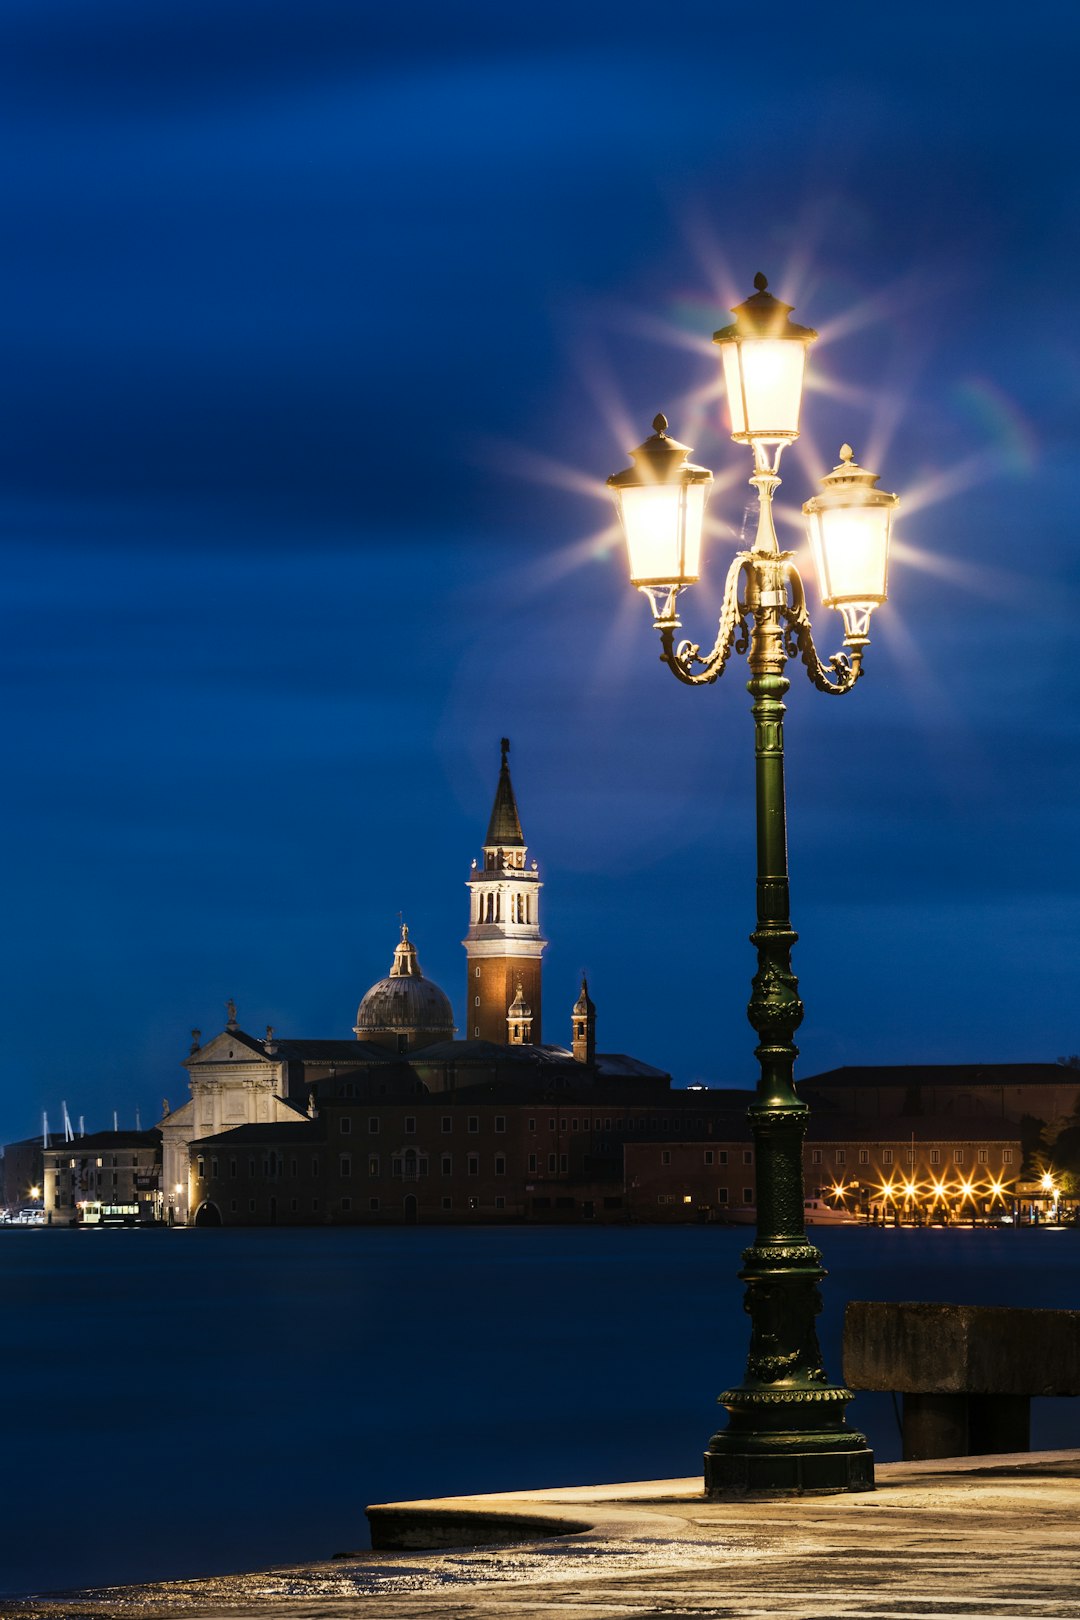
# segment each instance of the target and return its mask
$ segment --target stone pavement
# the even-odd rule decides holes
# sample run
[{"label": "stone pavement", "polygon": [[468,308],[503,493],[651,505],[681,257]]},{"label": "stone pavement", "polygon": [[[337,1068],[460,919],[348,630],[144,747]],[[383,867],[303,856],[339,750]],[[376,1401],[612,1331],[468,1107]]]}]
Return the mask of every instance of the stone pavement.
[{"label": "stone pavement", "polygon": [[[878,1491],[856,1495],[736,1503],[704,1501],[700,1478],[389,1505],[372,1513],[379,1534],[448,1549],[431,1552],[385,1550],[255,1575],[102,1590],[0,1605],[3,1619],[119,1620],[120,1616],[197,1616],[207,1620],[505,1620],[634,1620],[783,1617],[787,1620],[1080,1620],[1080,1451],[884,1465],[878,1470]],[[538,1522],[548,1540],[524,1540]]]}]

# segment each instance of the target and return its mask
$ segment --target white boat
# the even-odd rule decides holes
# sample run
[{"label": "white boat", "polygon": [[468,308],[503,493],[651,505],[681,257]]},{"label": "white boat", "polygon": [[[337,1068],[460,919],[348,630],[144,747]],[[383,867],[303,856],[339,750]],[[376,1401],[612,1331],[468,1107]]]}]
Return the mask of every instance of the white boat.
[{"label": "white boat", "polygon": [[819,1198],[809,1198],[804,1200],[804,1224],[808,1226],[822,1224],[832,1225],[851,1224],[858,1224],[857,1217],[842,1206],[834,1206]]}]

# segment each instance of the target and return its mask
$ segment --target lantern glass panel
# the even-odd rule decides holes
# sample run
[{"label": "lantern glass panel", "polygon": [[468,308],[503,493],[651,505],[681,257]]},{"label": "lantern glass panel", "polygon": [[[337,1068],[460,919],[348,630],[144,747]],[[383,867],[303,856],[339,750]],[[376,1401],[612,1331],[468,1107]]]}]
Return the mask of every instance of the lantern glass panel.
[{"label": "lantern glass panel", "polygon": [[679,585],[695,583],[699,576],[702,529],[708,482],[698,481],[643,484],[625,486],[617,491],[618,506],[627,542],[631,580],[636,585]]},{"label": "lantern glass panel", "polygon": [[844,602],[868,607],[880,605],[886,600],[888,549],[892,510],[884,504],[824,507],[813,514],[809,526],[809,534],[822,600],[828,607]]},{"label": "lantern glass panel", "polygon": [[792,439],[798,436],[806,351],[804,342],[779,338],[748,338],[721,345],[732,432],[736,437]]}]

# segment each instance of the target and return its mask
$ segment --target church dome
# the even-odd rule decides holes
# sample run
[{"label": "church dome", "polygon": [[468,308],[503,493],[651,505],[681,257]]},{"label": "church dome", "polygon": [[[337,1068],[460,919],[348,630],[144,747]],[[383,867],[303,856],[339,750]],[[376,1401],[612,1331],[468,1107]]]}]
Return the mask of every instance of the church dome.
[{"label": "church dome", "polygon": [[420,967],[416,950],[409,938],[407,926],[403,925],[389,976],[377,982],[365,994],[360,1004],[354,1029],[357,1038],[413,1049],[452,1039],[455,1032],[453,1012],[448,997],[435,983],[425,978]]}]

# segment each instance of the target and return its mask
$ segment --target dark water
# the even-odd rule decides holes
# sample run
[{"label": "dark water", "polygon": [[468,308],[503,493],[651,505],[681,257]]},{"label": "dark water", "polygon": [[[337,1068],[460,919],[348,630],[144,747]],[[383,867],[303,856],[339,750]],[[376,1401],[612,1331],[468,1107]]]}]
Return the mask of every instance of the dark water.
[{"label": "dark water", "polygon": [[[715,1392],[742,1370],[748,1329],[735,1272],[748,1229],[697,1228],[108,1232],[1,1232],[3,1427],[0,1449],[0,1593],[257,1568],[366,1546],[365,1503],[414,1496],[692,1475],[716,1421]],[[843,1304],[856,1297],[1075,1307],[1080,1301],[1080,1232],[817,1229],[830,1273],[822,1335],[830,1375],[840,1379],[839,1333]],[[1080,1446],[1080,1402],[1035,1401],[1033,1446]],[[850,1409],[884,1461],[899,1455],[890,1398],[871,1395]]]}]

